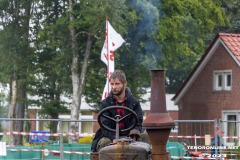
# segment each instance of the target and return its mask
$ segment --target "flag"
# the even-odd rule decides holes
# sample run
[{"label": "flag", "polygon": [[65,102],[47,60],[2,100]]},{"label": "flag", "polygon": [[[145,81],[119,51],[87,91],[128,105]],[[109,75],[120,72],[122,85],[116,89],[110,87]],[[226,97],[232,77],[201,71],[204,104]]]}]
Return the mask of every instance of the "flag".
[{"label": "flag", "polygon": [[[121,35],[117,33],[108,21],[106,23],[106,36],[105,40],[104,45],[101,52],[101,60],[108,66],[109,60],[108,62],[109,58],[111,63],[112,60],[114,63],[114,51],[120,47],[125,41],[124,40],[121,36]],[[111,54],[108,54],[109,53]]]},{"label": "flag", "polygon": [[120,47],[125,41],[124,40],[121,36],[121,35],[117,33],[108,21],[106,21],[106,35],[105,40],[101,53],[101,59],[107,66],[107,74],[106,78],[107,78],[103,93],[102,98],[103,99],[105,99],[110,91],[110,87],[109,80],[108,80],[110,76],[114,71],[114,51]]}]

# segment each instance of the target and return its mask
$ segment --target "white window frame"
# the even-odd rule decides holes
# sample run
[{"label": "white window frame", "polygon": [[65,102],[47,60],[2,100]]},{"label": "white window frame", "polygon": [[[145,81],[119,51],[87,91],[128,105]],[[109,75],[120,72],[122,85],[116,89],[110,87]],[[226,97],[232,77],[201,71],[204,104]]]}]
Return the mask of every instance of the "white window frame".
[{"label": "white window frame", "polygon": [[[229,115],[233,115],[236,116],[236,121],[239,121],[240,119],[240,110],[223,110],[222,113],[223,121],[225,122],[222,122],[223,132],[224,130],[224,136],[231,136],[233,135],[228,135],[228,124],[232,122],[227,123],[229,122],[226,122],[229,120],[227,119]],[[224,137],[223,141],[226,146],[233,146],[235,145],[234,142],[230,142],[225,138]],[[239,123],[236,123],[236,136],[239,136],[240,134],[240,130]],[[238,141],[238,145],[240,145],[240,141]]]},{"label": "white window frame", "polygon": [[[213,86],[214,91],[231,91],[232,87],[232,70],[221,70],[217,71],[214,71],[213,76],[213,80],[214,88]],[[228,76],[230,76],[230,79],[228,79]],[[221,82],[221,84],[218,83]],[[222,79],[219,79],[220,78]]]}]

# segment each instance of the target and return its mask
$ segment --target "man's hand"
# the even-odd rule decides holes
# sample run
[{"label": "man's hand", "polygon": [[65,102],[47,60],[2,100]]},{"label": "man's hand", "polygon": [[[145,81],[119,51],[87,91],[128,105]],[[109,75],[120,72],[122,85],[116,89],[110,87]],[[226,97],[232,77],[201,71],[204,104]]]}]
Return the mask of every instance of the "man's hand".
[{"label": "man's hand", "polygon": [[115,138],[113,139],[113,143],[116,143],[117,142]]},{"label": "man's hand", "polygon": [[136,129],[132,129],[129,134],[129,135],[133,140],[137,141],[139,139],[140,135],[140,131]]}]

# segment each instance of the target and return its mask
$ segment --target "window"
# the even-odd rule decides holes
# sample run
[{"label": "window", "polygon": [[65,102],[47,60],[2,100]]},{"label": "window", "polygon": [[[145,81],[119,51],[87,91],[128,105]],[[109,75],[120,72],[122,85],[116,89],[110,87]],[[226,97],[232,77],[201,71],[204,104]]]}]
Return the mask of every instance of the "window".
[{"label": "window", "polygon": [[[240,133],[239,131],[240,127],[239,129],[240,112],[240,110],[236,110],[226,111],[226,110],[222,112],[223,114],[223,118],[222,127],[224,130],[224,136],[230,136],[230,137],[234,136],[238,137]],[[234,138],[224,138],[223,140],[225,145],[240,145],[240,141]]]},{"label": "window", "polygon": [[231,90],[232,82],[232,71],[228,70],[224,71],[214,71],[214,90],[217,91],[229,91]]},{"label": "window", "polygon": [[[227,115],[227,130],[226,134],[229,136],[238,136],[236,135],[237,129],[236,122],[237,118],[237,115]],[[234,139],[230,138],[228,138],[227,141],[227,143],[234,143]]]}]

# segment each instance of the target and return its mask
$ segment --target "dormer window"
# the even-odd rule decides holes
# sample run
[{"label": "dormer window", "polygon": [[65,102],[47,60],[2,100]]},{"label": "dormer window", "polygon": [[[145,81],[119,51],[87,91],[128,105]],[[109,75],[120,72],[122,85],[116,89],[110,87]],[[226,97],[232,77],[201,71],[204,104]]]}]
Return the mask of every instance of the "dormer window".
[{"label": "dormer window", "polygon": [[214,71],[214,90],[217,91],[229,91],[231,90],[232,82],[232,71],[230,70],[224,70],[222,71]]}]

